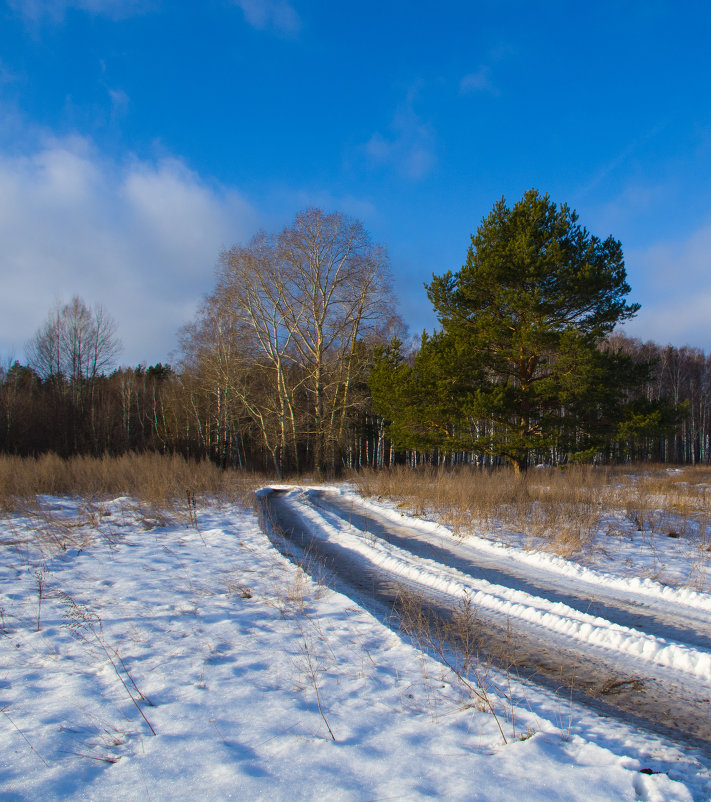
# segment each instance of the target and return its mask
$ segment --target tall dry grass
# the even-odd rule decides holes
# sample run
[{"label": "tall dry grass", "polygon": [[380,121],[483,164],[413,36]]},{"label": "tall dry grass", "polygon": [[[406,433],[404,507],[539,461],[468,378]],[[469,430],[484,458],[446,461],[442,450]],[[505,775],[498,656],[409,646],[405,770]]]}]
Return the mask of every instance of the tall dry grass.
[{"label": "tall dry grass", "polygon": [[552,550],[565,555],[575,554],[591,546],[600,530],[614,526],[614,515],[622,515],[636,529],[676,536],[690,534],[711,541],[711,468],[699,466],[671,469],[667,466],[594,466],[575,465],[560,469],[532,469],[519,478],[509,469],[482,470],[474,468],[447,469],[435,468],[412,469],[400,467],[382,471],[367,470],[351,477],[363,495],[397,500],[400,507],[420,516],[433,513],[452,527],[455,533],[465,534],[476,526],[509,528],[541,541]]},{"label": "tall dry grass", "polygon": [[260,477],[254,474],[233,470],[222,470],[208,461],[191,461],[175,455],[169,456],[152,453],[137,454],[131,453],[116,457],[97,457],[79,456],[63,459],[51,453],[34,459],[0,454],[0,508],[10,512],[20,503],[24,503],[41,495],[66,495],[96,498],[108,496],[130,496],[151,504],[166,506],[203,496],[246,502],[254,489],[260,482]]}]

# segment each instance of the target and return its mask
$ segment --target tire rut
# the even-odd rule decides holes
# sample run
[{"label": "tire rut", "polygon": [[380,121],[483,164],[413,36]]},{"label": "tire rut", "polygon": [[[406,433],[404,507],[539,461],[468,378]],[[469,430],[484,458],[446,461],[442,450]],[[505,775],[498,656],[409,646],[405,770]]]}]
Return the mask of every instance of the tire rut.
[{"label": "tire rut", "polygon": [[[613,654],[578,643],[562,644],[559,636],[546,642],[545,632],[536,632],[515,619],[505,619],[489,610],[477,610],[479,634],[479,657],[560,694],[565,700],[572,699],[605,714],[711,752],[711,717],[709,711],[711,688],[685,675],[676,677],[661,667],[641,665],[639,675],[630,675],[629,666],[620,664]],[[405,589],[418,595],[423,611],[433,621],[451,621],[457,608],[423,586],[371,566],[337,543],[314,537],[309,524],[285,499],[286,491],[274,489],[260,498],[264,529],[285,555],[300,562],[305,570],[361,604],[392,629],[401,630],[397,605]],[[417,545],[398,528],[362,510],[342,509],[323,493],[317,494],[315,507],[321,506],[344,520],[366,525],[369,533],[422,556],[452,564],[452,553],[440,554],[431,543]],[[583,595],[577,597],[578,608],[604,617],[639,630],[655,630],[669,625],[646,611],[602,604]],[[505,574],[517,587],[539,596],[557,592],[566,605],[577,599],[567,591],[563,593],[535,582],[525,589],[518,575]],[[454,564],[453,567],[502,585],[501,569],[475,565]],[[692,627],[677,627],[678,639],[704,649],[708,636]]]},{"label": "tire rut", "polygon": [[533,572],[529,566],[521,567],[511,560],[507,563],[482,552],[465,554],[450,547],[442,536],[429,536],[410,527],[380,518],[369,510],[356,507],[336,494],[320,490],[310,490],[307,497],[313,505],[361,529],[416,556],[431,559],[477,579],[483,579],[493,584],[518,590],[564,604],[580,612],[600,617],[617,624],[707,651],[711,651],[711,623],[708,619],[708,614],[664,602],[628,600],[599,586],[591,588],[584,582],[571,582],[567,577],[556,577],[554,583]]}]

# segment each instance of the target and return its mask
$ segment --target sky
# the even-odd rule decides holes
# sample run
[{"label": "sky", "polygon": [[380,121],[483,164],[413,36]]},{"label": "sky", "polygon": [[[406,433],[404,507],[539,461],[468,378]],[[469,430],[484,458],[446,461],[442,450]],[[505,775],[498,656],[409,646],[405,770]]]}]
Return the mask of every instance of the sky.
[{"label": "sky", "polygon": [[100,305],[116,320],[124,365],[177,361],[178,333],[213,287],[219,252],[249,239],[259,230],[278,231],[309,205],[354,216],[389,253],[399,311],[413,333],[437,326],[423,283],[464,263],[471,235],[499,197],[513,204],[531,187],[575,209],[590,233],[622,241],[632,300],[643,308],[624,330],[633,337],[711,350],[711,64],[708,59],[709,3],[657,0],[580,2],[366,0],[356,3],[302,0],[0,0],[0,359],[24,361],[26,344],[53,308],[79,294],[88,305]]}]

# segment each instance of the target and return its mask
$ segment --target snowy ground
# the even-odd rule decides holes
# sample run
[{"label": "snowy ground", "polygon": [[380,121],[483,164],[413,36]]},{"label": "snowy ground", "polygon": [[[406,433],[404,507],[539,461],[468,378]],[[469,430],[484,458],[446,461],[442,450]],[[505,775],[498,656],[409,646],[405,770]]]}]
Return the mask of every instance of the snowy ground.
[{"label": "snowy ground", "polygon": [[[196,519],[147,509],[126,498],[96,503],[43,498],[41,514],[5,516],[0,522],[0,789],[2,799],[409,799],[432,798],[498,800],[701,800],[711,798],[711,761],[708,756],[589,712],[552,693],[512,679],[507,703],[497,710],[508,743],[504,744],[496,719],[446,670],[346,597],[317,584],[278,553],[260,529],[255,512],[231,506],[202,505]],[[580,571],[575,565],[556,563],[560,573]],[[519,559],[549,560],[511,549]],[[696,593],[695,604],[711,603],[706,593]]]}]

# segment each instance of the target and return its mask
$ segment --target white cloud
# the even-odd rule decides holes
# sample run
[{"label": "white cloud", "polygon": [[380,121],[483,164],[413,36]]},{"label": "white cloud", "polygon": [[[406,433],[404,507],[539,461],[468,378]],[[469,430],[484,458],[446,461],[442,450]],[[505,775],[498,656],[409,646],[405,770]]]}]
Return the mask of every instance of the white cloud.
[{"label": "white cloud", "polygon": [[644,341],[651,340],[662,345],[671,344],[678,347],[687,345],[701,348],[707,353],[711,354],[711,330],[709,310],[711,309],[711,287],[706,287],[682,299],[645,304],[636,318],[624,325],[623,331],[630,336],[637,337]]},{"label": "white cloud", "polygon": [[370,165],[374,167],[392,167],[402,176],[412,180],[420,180],[433,170],[437,162],[435,150],[435,135],[432,126],[420,118],[413,108],[419,86],[415,86],[408,93],[406,100],[396,111],[387,135],[377,132],[372,135],[364,147],[365,154]]},{"label": "white cloud", "polygon": [[213,271],[220,249],[249,238],[258,225],[256,213],[239,193],[208,184],[177,159],[155,162],[137,160],[124,164],[103,160],[85,139],[50,140],[25,157],[0,155],[0,268],[4,277],[0,303],[0,354],[22,358],[23,347],[56,302],[79,293],[89,304],[100,303],[117,319],[124,348],[123,361],[128,363],[164,361],[176,344],[176,330],[191,319],[202,296],[213,288]]},{"label": "white cloud", "polygon": [[246,21],[254,27],[260,30],[272,30],[283,35],[290,36],[297,35],[303,25],[298,14],[291,4],[285,0],[234,0],[235,5],[243,11]]},{"label": "white cloud", "polygon": [[635,285],[644,286],[642,308],[637,317],[625,325],[625,331],[631,335],[665,344],[698,346],[711,353],[711,221],[695,231],[684,241],[657,243],[646,249],[628,253],[626,261],[633,291],[630,296],[635,300]]}]

